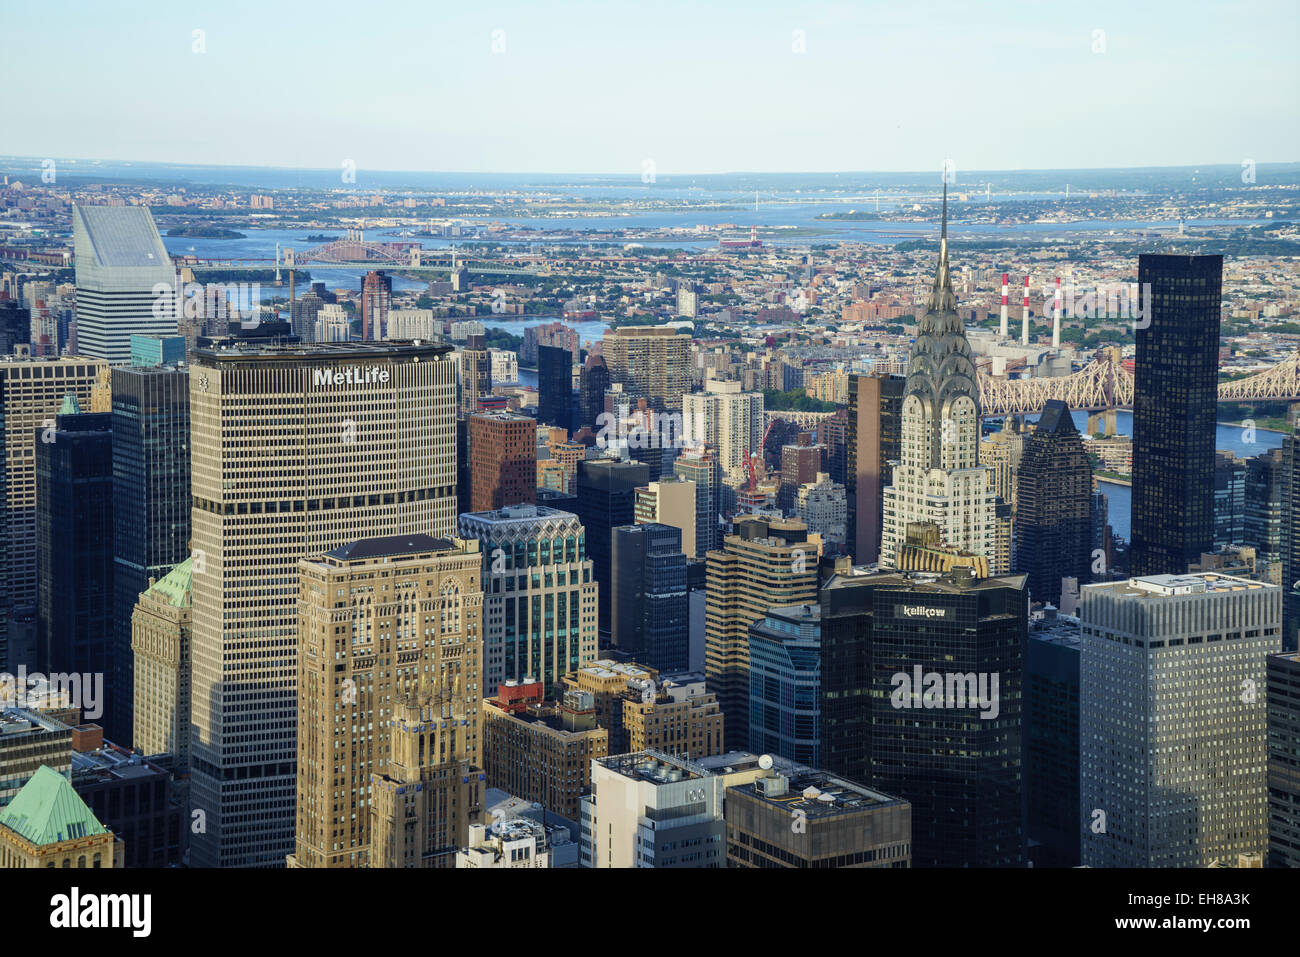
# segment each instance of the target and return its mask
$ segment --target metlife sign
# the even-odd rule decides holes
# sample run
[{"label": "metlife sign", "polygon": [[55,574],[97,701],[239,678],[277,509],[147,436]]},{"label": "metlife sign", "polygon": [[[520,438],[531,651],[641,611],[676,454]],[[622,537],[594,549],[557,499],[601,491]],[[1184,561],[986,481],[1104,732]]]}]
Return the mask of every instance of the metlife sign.
[{"label": "metlife sign", "polygon": [[365,368],[352,366],[345,369],[329,368],[313,368],[313,386],[344,386],[388,383],[391,378],[391,370],[377,366]]},{"label": "metlife sign", "polygon": [[934,619],[947,619],[953,609],[922,605],[894,605],[894,614],[896,618],[929,620]]}]

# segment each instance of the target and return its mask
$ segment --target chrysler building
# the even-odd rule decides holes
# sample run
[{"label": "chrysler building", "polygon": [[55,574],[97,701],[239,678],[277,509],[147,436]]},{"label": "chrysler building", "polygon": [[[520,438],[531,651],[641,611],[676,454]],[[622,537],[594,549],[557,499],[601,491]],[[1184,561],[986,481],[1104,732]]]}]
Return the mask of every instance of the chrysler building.
[{"label": "chrysler building", "polygon": [[939,262],[919,331],[911,352],[901,414],[901,458],[892,470],[892,484],[883,492],[883,521],[880,567],[897,569],[899,551],[905,541],[907,524],[925,522],[936,524],[945,544],[994,560],[996,529],[995,494],[991,469],[978,463],[980,412],[976,369],[956,304],[949,269],[947,241],[947,191],[945,178]]}]

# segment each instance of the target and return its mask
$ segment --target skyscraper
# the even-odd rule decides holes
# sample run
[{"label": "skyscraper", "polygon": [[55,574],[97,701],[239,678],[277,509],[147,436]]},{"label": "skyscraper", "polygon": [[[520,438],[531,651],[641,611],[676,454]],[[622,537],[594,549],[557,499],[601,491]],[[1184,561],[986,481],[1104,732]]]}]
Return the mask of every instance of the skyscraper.
[{"label": "skyscraper", "polygon": [[480,543],[485,611],[481,643],[483,686],[488,692],[508,681],[532,678],[541,682],[548,696],[554,695],[561,677],[597,658],[597,588],[587,550],[590,534],[574,514],[542,505],[517,505],[491,511],[462,513],[459,517],[459,534]]},{"label": "skyscraper", "polygon": [[676,459],[673,466],[674,474],[683,480],[695,483],[695,549],[692,557],[702,558],[721,542],[720,523],[722,512],[722,470],[713,451],[704,450],[699,452],[685,452]]},{"label": "skyscraper", "polygon": [[698,446],[707,445],[714,449],[725,480],[738,486],[747,480],[747,469],[751,454],[761,453],[760,447],[765,430],[764,401],[761,392],[743,392],[741,382],[710,380],[705,383],[705,392],[685,395],[682,406],[684,434]]},{"label": "skyscraper", "polygon": [[115,365],[129,362],[131,334],[176,335],[178,327],[175,294],[177,276],[147,206],[98,207],[74,205],[72,214],[76,272],[77,350],[84,356],[106,360]]},{"label": "skyscraper", "polygon": [[162,578],[152,583],[138,596],[131,619],[131,649],[134,686],[132,695],[133,713],[131,746],[145,755],[169,754],[173,760],[173,769],[177,779],[186,781],[185,793],[187,797],[191,750],[190,733],[192,661],[192,594],[193,562],[187,558]]},{"label": "skyscraper", "polygon": [[902,402],[907,379],[903,376],[894,374],[850,375],[849,382],[847,420],[847,444],[844,467],[848,515],[846,521],[851,553],[859,564],[871,564],[877,560],[880,550],[882,524],[883,494],[890,481],[890,462],[900,459],[901,446]]},{"label": "skyscraper", "polygon": [[[946,228],[946,180],[939,264],[911,354],[902,408],[900,465],[893,469],[892,483],[883,494],[883,524],[880,566],[894,569],[910,523],[925,522],[939,525],[942,539],[951,546],[993,559],[995,554],[996,522],[996,498],[989,469],[978,462],[980,423],[979,393],[972,353],[958,312],[949,270]],[[915,854],[914,861],[922,863],[923,855]]]},{"label": "skyscraper", "polygon": [[536,503],[537,459],[536,422],[531,417],[508,412],[484,412],[468,415],[468,439],[471,463],[469,511],[489,511],[507,506]]},{"label": "skyscraper", "polygon": [[573,391],[572,380],[573,354],[567,349],[545,345],[537,346],[538,364],[538,422],[559,427],[568,430],[573,428]]},{"label": "skyscraper", "polygon": [[612,532],[615,527],[635,524],[635,490],[649,481],[649,468],[643,464],[605,459],[581,461],[578,466],[576,512],[586,531],[586,547],[593,564],[593,573],[598,586],[599,627],[602,634],[609,635],[611,627],[612,561]]},{"label": "skyscraper", "polygon": [[1028,575],[1031,600],[1060,606],[1062,577],[1073,577],[1083,582],[1090,580],[1091,554],[1091,502],[1092,468],[1066,403],[1055,399],[1047,401],[1034,431],[1027,438],[1016,479],[1018,505],[1013,564],[1015,571]]},{"label": "skyscraper", "polygon": [[480,682],[482,602],[479,543],[410,534],[356,541],[299,563],[297,676],[297,819],[295,853],[288,863],[297,867],[448,866],[479,812],[467,778],[478,779],[482,763]]},{"label": "skyscraper", "polygon": [[1136,361],[1134,373],[1133,466],[1130,566],[1133,575],[1181,574],[1212,546],[1214,525],[1214,473],[1222,267],[1222,256],[1144,255],[1139,256],[1139,287],[1150,291],[1145,311],[1147,324],[1136,329]]},{"label": "skyscraper", "polygon": [[649,666],[662,673],[681,672],[689,668],[689,637],[686,562],[680,529],[666,524],[652,522],[617,527],[612,530],[611,644],[624,660],[633,660]]},{"label": "skyscraper", "polygon": [[576,424],[578,430],[584,427],[599,431],[599,417],[605,410],[605,394],[611,382],[609,371],[603,356],[598,353],[590,353],[587,358],[581,371],[580,382],[580,413],[579,420]]},{"label": "skyscraper", "polygon": [[472,334],[467,337],[466,344],[459,354],[459,375],[460,389],[459,408],[462,415],[468,415],[478,411],[478,403],[480,397],[491,392],[491,355],[485,344],[485,336],[477,334]]},{"label": "skyscraper", "polygon": [[871,650],[873,719],[871,749],[872,785],[912,802],[913,867],[1012,867],[1024,865],[1026,854],[1022,735],[1022,696],[1028,601],[1025,576],[977,579],[970,569],[957,567],[934,579],[886,574],[873,590]]},{"label": "skyscraper", "polygon": [[821,703],[820,675],[821,629],[820,609],[815,603],[769,609],[765,617],[750,625],[748,637],[749,665],[749,752],[779,755],[799,763],[817,767],[820,755]]},{"label": "skyscraper", "polygon": [[371,271],[364,277],[361,295],[362,323],[362,339],[367,341],[372,340],[382,340],[386,338],[387,317],[392,305],[392,279],[382,271]]},{"label": "skyscraper", "polygon": [[1268,867],[1300,868],[1300,655],[1293,651],[1269,655],[1266,664],[1267,695],[1268,803]]},{"label": "skyscraper", "polygon": [[655,411],[682,410],[682,398],[690,388],[690,353],[691,335],[671,326],[621,326],[602,339],[602,352],[612,382],[621,384],[632,399],[646,398]]},{"label": "skyscraper", "polygon": [[1201,867],[1243,853],[1263,853],[1267,842],[1266,656],[1280,650],[1281,590],[1276,586],[1213,573],[1136,577],[1125,581],[1087,585],[1081,589],[1080,734],[1080,819],[1082,864],[1094,867]]},{"label": "skyscraper", "polygon": [[113,480],[111,416],[105,413],[81,413],[74,396],[69,396],[51,428],[39,429],[40,440],[36,442],[36,538],[38,593],[38,662],[45,673],[61,672],[101,676],[111,706],[105,723],[114,734],[118,715],[114,705],[119,694],[131,695],[120,683],[122,676],[113,653]]},{"label": "skyscraper", "polygon": [[114,532],[114,659],[118,673],[118,692],[112,704],[115,715],[115,739],[124,743],[132,742],[132,616],[137,600],[152,579],[162,579],[190,554],[191,509],[189,372],[185,368],[124,366],[112,370],[113,498]]},{"label": "skyscraper", "polygon": [[[0,589],[4,590],[3,608],[8,612],[15,608],[35,607],[37,600],[36,509],[36,447],[39,443],[38,429],[50,429],[66,396],[72,394],[82,409],[91,410],[94,387],[107,366],[103,360],[69,359],[13,359],[0,360],[0,410],[3,414],[2,450],[4,467],[3,498],[0,517]],[[0,632],[0,670],[15,671],[18,665],[32,662],[9,661],[7,631]]]},{"label": "skyscraper", "polygon": [[203,820],[203,830],[192,835],[192,861],[199,866],[279,866],[293,849],[296,740],[297,561],[360,539],[401,534],[451,535],[455,528],[455,371],[444,346],[372,343],[295,346],[244,343],[195,352],[191,373],[193,528],[193,803]]},{"label": "skyscraper", "polygon": [[716,693],[725,717],[726,746],[732,750],[743,750],[749,745],[749,706],[750,684],[748,639],[750,626],[765,617],[771,608],[815,601],[821,546],[820,537],[808,534],[806,526],[795,520],[770,520],[754,516],[736,518],[734,534],[725,537],[721,548],[707,553],[706,627],[706,668],[709,690]]}]

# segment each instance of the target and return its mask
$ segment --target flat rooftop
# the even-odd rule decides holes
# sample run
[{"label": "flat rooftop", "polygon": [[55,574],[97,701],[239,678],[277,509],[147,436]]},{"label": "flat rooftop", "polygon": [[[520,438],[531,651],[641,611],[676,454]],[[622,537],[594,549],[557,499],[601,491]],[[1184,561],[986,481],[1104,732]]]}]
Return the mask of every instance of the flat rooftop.
[{"label": "flat rooftop", "polygon": [[194,350],[193,359],[215,362],[294,360],[313,361],[363,361],[367,359],[416,357],[437,359],[449,355],[452,351],[450,346],[411,340],[302,343],[256,339],[228,339],[217,345]]},{"label": "flat rooftop", "polygon": [[903,805],[905,801],[821,771],[807,769],[792,775],[783,775],[786,779],[786,793],[774,795],[760,791],[760,782],[775,782],[777,775],[774,770],[763,778],[727,789],[749,795],[766,804],[780,808],[787,814],[797,811],[809,819],[824,818],[876,808]]},{"label": "flat rooftop", "polygon": [[1130,578],[1124,581],[1109,583],[1099,583],[1082,586],[1081,591],[1103,589],[1119,593],[1127,597],[1144,598],[1165,598],[1183,595],[1237,592],[1279,587],[1268,583],[1215,572],[1155,575]]},{"label": "flat rooftop", "polygon": [[426,534],[416,533],[406,535],[379,537],[364,539],[340,546],[326,553],[327,557],[342,561],[354,561],[395,557],[405,557],[429,553],[450,551],[456,548],[456,544],[448,539],[436,538]]},{"label": "flat rooftop", "polygon": [[641,780],[657,784],[673,783],[686,780],[698,780],[710,776],[711,772],[692,762],[671,756],[665,753],[648,749],[643,751],[594,759],[600,764],[632,780]]}]

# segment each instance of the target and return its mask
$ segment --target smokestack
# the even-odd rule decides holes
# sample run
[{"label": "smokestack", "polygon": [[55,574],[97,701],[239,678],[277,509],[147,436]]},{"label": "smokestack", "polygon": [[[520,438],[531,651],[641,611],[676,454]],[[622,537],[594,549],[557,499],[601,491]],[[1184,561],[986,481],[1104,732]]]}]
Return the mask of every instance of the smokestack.
[{"label": "smokestack", "polygon": [[1022,317],[1022,345],[1029,345],[1029,288],[1030,278],[1027,274],[1024,279],[1024,297]]},{"label": "smokestack", "polygon": [[1000,322],[1000,337],[1004,339],[1008,336],[1008,273],[1003,273],[1002,278]]},{"label": "smokestack", "polygon": [[1061,281],[1059,275],[1056,279],[1052,341],[1052,347],[1056,350],[1060,345],[1060,325],[1062,304]]}]

